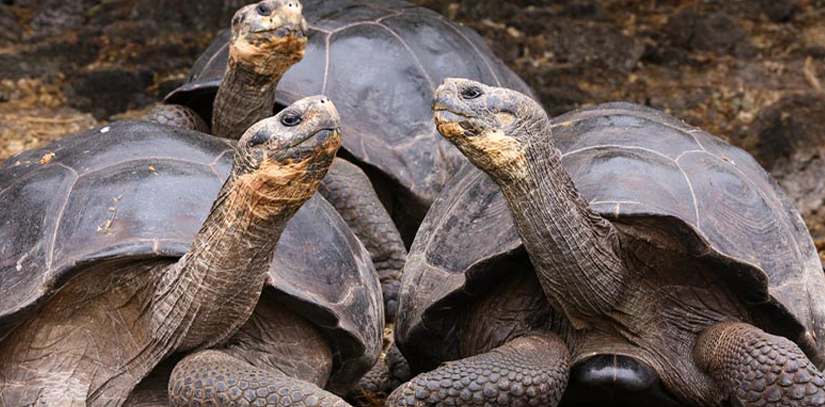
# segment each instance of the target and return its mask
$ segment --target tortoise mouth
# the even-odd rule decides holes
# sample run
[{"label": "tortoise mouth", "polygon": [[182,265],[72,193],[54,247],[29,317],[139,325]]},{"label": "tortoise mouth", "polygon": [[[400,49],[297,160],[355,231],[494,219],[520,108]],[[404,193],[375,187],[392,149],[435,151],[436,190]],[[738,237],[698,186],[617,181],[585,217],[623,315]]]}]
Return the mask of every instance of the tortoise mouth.
[{"label": "tortoise mouth", "polygon": [[434,112],[434,122],[437,129],[441,135],[448,139],[452,139],[476,134],[475,128],[471,122],[471,117],[458,113],[443,109],[436,109]]},{"label": "tortoise mouth", "polygon": [[319,130],[304,137],[295,140],[285,147],[281,156],[283,160],[295,162],[300,162],[317,157],[334,155],[337,151],[340,145],[340,135],[338,130],[329,128]]},{"label": "tortoise mouth", "polygon": [[332,128],[326,128],[322,129],[295,140],[287,146],[287,149],[299,148],[306,144],[315,146],[324,144],[328,142],[333,138],[337,138],[339,135],[337,130]]},{"label": "tortoise mouth", "polygon": [[300,39],[305,37],[306,33],[299,27],[282,26],[277,28],[271,28],[252,30],[248,33],[268,39],[289,38],[293,38]]},{"label": "tortoise mouth", "polygon": [[458,123],[463,122],[467,122],[471,117],[463,114],[454,112],[443,108],[434,109],[434,120],[437,124],[440,123],[454,122]]}]

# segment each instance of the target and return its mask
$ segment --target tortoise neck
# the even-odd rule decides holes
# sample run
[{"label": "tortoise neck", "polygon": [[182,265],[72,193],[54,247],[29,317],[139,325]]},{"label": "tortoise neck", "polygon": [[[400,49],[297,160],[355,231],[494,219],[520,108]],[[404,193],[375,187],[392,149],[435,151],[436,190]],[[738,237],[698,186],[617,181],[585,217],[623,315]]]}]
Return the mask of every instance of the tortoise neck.
[{"label": "tortoise neck", "polygon": [[168,321],[181,330],[176,333],[183,338],[176,350],[211,346],[223,341],[234,333],[252,314],[261,292],[279,239],[288,222],[303,202],[276,199],[277,194],[262,194],[254,183],[247,182],[243,176],[231,176],[223,186],[203,226],[196,236],[190,250],[164,276],[155,296],[155,304],[159,307],[154,314],[163,322]]},{"label": "tortoise neck", "polygon": [[275,90],[280,79],[291,64],[287,61],[282,61],[277,58],[273,58],[268,69],[247,65],[236,61],[230,56],[224,76],[219,87],[213,104],[212,133],[216,136],[235,140],[239,139],[250,126],[264,118],[272,116],[275,104]]},{"label": "tortoise neck", "polygon": [[589,204],[576,188],[562,165],[562,155],[549,138],[550,131],[549,124],[540,130],[543,134],[535,135],[524,151],[525,159],[522,175],[499,184],[514,218],[516,227],[534,266],[543,289],[553,303],[559,304],[576,329],[590,326],[590,321],[610,313],[618,303],[623,285],[624,267],[619,254],[619,238],[613,225],[589,208]]}]

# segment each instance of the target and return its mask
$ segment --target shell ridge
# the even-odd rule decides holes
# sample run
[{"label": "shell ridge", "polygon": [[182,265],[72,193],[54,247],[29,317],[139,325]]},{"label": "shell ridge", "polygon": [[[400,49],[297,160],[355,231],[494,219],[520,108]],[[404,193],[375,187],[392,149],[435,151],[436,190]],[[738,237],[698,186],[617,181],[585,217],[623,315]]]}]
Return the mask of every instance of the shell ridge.
[{"label": "shell ridge", "polygon": [[307,24],[308,29],[326,34],[330,34],[331,33],[329,30],[323,29],[317,26],[308,24],[308,26]]},{"label": "shell ridge", "polygon": [[56,166],[62,167],[68,169],[73,174],[73,179],[66,191],[63,201],[57,214],[57,218],[54,224],[49,241],[49,246],[45,249],[48,254],[46,264],[46,268],[51,269],[53,264],[54,256],[54,249],[58,233],[64,214],[72,193],[73,189],[77,182],[82,177],[77,172],[77,171],[61,163],[57,163]]},{"label": "shell ridge", "polygon": [[693,129],[685,132],[690,135],[694,140],[701,148],[702,150],[707,151],[703,144],[702,144],[696,136],[696,133],[702,133],[704,132],[700,129]]},{"label": "shell ridge", "polygon": [[[227,42],[219,48],[207,61],[207,62],[203,65],[207,67],[211,65],[218,56],[221,55],[224,49],[229,47],[229,42]],[[189,82],[196,80],[200,73],[197,73],[198,76],[192,77],[192,80]]]},{"label": "shell ridge", "polygon": [[327,89],[329,74],[330,62],[330,40],[333,34],[332,32],[327,32],[325,39],[325,47],[324,72],[321,90],[321,93],[324,94],[326,93]]},{"label": "shell ridge", "polygon": [[703,150],[687,150],[679,154],[674,160],[678,162],[682,157],[688,154],[699,153],[708,153],[707,150],[701,149]]},{"label": "shell ridge", "polygon": [[218,155],[209,165],[210,168],[219,180],[224,181],[223,177],[218,172],[216,167],[218,162],[227,154],[230,153],[234,153],[234,150],[229,149],[231,150],[225,150]]},{"label": "shell ridge", "polygon": [[[457,195],[461,195],[470,187],[476,183],[483,173],[482,171],[477,171],[476,173],[459,192],[453,192]],[[429,230],[434,231],[440,230],[448,220],[450,216],[440,216],[437,224],[433,225]],[[432,245],[435,239],[429,239],[421,253],[429,253]],[[448,207],[440,210],[445,213],[451,212],[451,209],[459,203],[457,200],[453,200]],[[429,264],[426,261],[426,255],[424,255],[425,264]],[[415,241],[410,251],[412,252],[412,249],[415,245]],[[423,222],[419,230],[424,226]],[[434,233],[428,233],[434,236]]]},{"label": "shell ridge", "polygon": [[[776,204],[784,207],[780,198],[776,194],[775,189],[777,186],[772,182],[768,182],[772,187],[769,194],[762,194],[758,192],[763,190],[753,183],[752,179],[740,169],[737,165],[732,164],[733,170],[739,174],[741,179],[756,193],[758,194],[761,199],[767,203]],[[785,217],[777,216],[776,218],[786,233],[787,233],[794,237],[792,226],[786,223]],[[800,245],[796,238],[791,239],[793,243],[792,246],[797,259],[804,259]],[[725,159],[706,150],[696,153],[703,153],[717,160],[728,162]],[[768,205],[774,210],[774,205]],[[732,256],[730,256],[736,258],[738,257]],[[735,146],[730,146],[735,148]]]},{"label": "shell ridge", "polygon": [[360,25],[380,25],[381,21],[387,18],[395,17],[399,16],[403,14],[403,10],[382,16],[374,20],[366,21],[360,21],[352,23],[347,24],[330,31],[327,31],[315,28],[314,26],[307,26],[311,29],[324,32],[327,32],[330,36]]},{"label": "shell ridge", "polygon": [[380,24],[383,20],[396,17],[403,15],[405,10],[399,10],[399,11],[383,16],[374,20],[375,23],[379,23]]},{"label": "shell ridge", "polygon": [[116,164],[93,168],[92,167],[78,176],[81,178],[91,174],[126,164],[131,164],[143,161],[167,161],[178,162],[201,166],[210,167],[214,164],[184,159],[178,157],[156,156],[145,156],[137,158],[124,160],[120,161]]},{"label": "shell ridge", "polygon": [[600,144],[598,145],[588,146],[566,152],[562,154],[562,158],[582,152],[592,150],[612,148],[620,149],[637,150],[645,151],[667,159],[667,160],[674,161],[673,159],[662,153],[652,149],[646,147],[636,146],[630,146],[610,144]]},{"label": "shell ridge", "polygon": [[597,201],[593,201],[589,202],[590,205],[603,204],[609,204],[613,203],[618,204],[637,204],[641,205],[642,203],[637,201],[629,200],[599,200]]},{"label": "shell ridge", "polygon": [[698,232],[707,240],[703,233],[700,229],[700,217],[698,207],[698,203],[694,189],[688,175],[678,161],[674,161],[677,167],[685,178],[692,200],[692,205],[694,208],[695,220],[695,224]]},{"label": "shell ridge", "polygon": [[[663,121],[657,120],[655,116],[641,112],[631,110],[611,108],[613,109],[603,109],[588,111],[577,111],[569,112],[569,114],[577,113],[574,119],[561,122],[554,120],[551,124],[550,128],[566,127],[581,122],[597,118],[616,115],[629,116],[655,123],[662,126],[675,130],[675,131],[688,134],[702,151],[707,151],[703,145],[697,138],[694,133],[702,131],[698,129],[686,130],[686,129]],[[565,112],[560,118],[567,115]]]},{"label": "shell ridge", "polygon": [[431,77],[428,71],[424,67],[424,66],[416,54],[412,50],[406,41],[397,33],[389,27],[385,25],[380,22],[373,23],[378,26],[383,28],[391,34],[400,42],[413,58],[413,59],[423,73],[429,84],[431,89],[435,90],[435,86]]}]

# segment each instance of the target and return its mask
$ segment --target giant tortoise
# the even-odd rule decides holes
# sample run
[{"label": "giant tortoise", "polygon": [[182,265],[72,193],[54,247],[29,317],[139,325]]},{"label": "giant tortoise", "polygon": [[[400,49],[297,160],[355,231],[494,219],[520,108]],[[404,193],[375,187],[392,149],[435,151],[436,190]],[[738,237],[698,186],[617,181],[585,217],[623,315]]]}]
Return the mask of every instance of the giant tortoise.
[{"label": "giant tortoise", "polygon": [[254,124],[236,144],[200,133],[144,122],[116,122],[10,158],[0,171],[0,367],[0,405],[99,406],[122,405],[133,390],[161,361],[182,359],[171,373],[168,392],[175,405],[228,402],[243,405],[265,402],[299,406],[347,404],[322,387],[342,394],[375,363],[380,354],[383,319],[379,286],[366,251],[332,207],[314,193],[340,145],[337,111],[325,96],[299,100],[276,116]]},{"label": "giant tortoise", "polygon": [[474,163],[451,182],[427,215],[411,249],[402,284],[396,332],[398,344],[417,372],[427,371],[391,394],[389,405],[556,405],[567,389],[564,404],[622,402],[632,405],[773,406],[825,405],[825,380],[817,367],[822,367],[825,329],[825,278],[810,236],[792,203],[748,153],[659,111],[628,103],[611,103],[575,111],[549,121],[541,106],[524,94],[463,79],[449,79],[437,90],[433,105],[437,128]]},{"label": "giant tortoise", "polygon": [[[463,76],[490,84],[530,92],[524,82],[492,54],[479,35],[472,30],[454,23],[433,11],[398,0],[301,0],[308,29],[304,58],[285,72],[278,82],[272,103],[275,111],[303,96],[321,93],[329,95],[341,112],[343,141],[342,157],[357,164],[367,172],[405,239],[411,240],[421,220],[438,192],[466,160],[447,142],[440,138],[432,123],[430,104],[436,86],[447,76]],[[223,31],[194,64],[186,83],[166,96],[166,102],[188,106],[207,121],[215,122],[212,108],[219,106],[215,95],[226,80],[227,61],[232,53],[231,31]],[[347,206],[345,198],[341,204],[329,199],[338,208]]]},{"label": "giant tortoise", "polygon": [[[167,104],[156,107],[146,115],[146,120],[206,132],[210,130],[203,117],[211,117],[211,133],[221,138],[238,139],[250,124],[271,115],[284,106],[276,106],[275,90],[284,72],[301,59],[305,52],[307,24],[303,17],[302,6],[298,0],[265,0],[240,8],[232,18],[231,30],[214,43],[221,46],[221,52],[216,53],[214,44],[196,64],[192,71],[215,73],[214,83],[202,84],[197,80],[185,86],[197,86],[193,89],[175,91],[176,95],[190,97],[184,100],[171,99],[183,104]],[[342,159],[336,159],[318,190],[339,212],[370,253],[381,281],[388,319],[394,318],[401,269],[406,259],[406,249],[400,235],[366,175],[360,168]]]}]

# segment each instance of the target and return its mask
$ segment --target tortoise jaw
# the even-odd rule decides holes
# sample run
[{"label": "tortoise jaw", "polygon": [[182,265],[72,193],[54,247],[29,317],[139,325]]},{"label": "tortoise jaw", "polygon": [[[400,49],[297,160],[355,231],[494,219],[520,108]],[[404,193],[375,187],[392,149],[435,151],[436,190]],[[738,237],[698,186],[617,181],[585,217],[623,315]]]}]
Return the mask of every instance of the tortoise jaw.
[{"label": "tortoise jaw", "polygon": [[252,31],[247,34],[246,41],[258,48],[263,52],[274,50],[286,51],[288,53],[303,50],[306,44],[306,36],[304,31],[299,27],[292,27],[282,26],[282,27],[257,31]]},{"label": "tortoise jaw", "polygon": [[434,112],[434,122],[438,131],[447,139],[452,139],[465,136],[472,128],[469,117],[444,109],[436,109]]},{"label": "tortoise jaw", "polygon": [[269,41],[274,41],[290,39],[303,39],[306,35],[305,29],[298,25],[283,25],[279,27],[269,28],[263,28],[255,30],[250,30],[248,34],[252,35],[259,36],[268,40]]},{"label": "tortoise jaw", "polygon": [[434,119],[437,123],[440,122],[452,121],[455,122],[465,121],[469,119],[469,117],[465,115],[458,113],[453,112],[449,110],[441,108],[435,108],[434,111]]},{"label": "tortoise jaw", "polygon": [[315,157],[331,157],[335,155],[340,145],[340,135],[338,131],[334,129],[321,129],[300,139],[294,141],[284,149],[283,154],[279,157],[278,161],[287,162],[302,162],[307,160],[311,160]]},{"label": "tortoise jaw", "polygon": [[312,141],[310,148],[316,145],[323,145],[327,144],[331,140],[340,138],[339,133],[336,129],[330,128],[325,128],[310,134],[305,137],[296,140],[289,144],[287,148],[292,148],[300,146],[309,141]]}]

